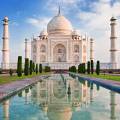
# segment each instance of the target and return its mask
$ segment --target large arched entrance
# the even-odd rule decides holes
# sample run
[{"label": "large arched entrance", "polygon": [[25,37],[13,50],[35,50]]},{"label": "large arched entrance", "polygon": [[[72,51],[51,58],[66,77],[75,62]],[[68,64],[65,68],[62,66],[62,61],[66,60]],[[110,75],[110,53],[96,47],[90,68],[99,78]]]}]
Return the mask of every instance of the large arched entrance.
[{"label": "large arched entrance", "polygon": [[61,44],[58,44],[54,47],[53,52],[53,61],[56,62],[66,62],[66,50],[65,46]]}]

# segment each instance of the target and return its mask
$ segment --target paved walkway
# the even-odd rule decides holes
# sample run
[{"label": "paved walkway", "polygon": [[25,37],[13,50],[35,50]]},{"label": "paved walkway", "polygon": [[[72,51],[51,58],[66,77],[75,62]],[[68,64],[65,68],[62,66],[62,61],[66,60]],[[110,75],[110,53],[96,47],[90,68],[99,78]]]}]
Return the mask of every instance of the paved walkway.
[{"label": "paved walkway", "polygon": [[24,88],[39,81],[39,80],[44,78],[47,76],[42,75],[44,76],[38,76],[31,78],[24,79],[19,81],[20,80],[11,83],[0,85],[0,101],[5,97],[9,96],[11,94]]}]

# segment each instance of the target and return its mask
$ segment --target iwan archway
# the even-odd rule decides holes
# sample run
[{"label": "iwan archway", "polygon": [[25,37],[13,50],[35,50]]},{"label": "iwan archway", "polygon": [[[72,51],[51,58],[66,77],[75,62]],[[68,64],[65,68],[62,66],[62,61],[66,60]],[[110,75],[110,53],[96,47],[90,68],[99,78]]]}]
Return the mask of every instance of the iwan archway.
[{"label": "iwan archway", "polygon": [[66,49],[64,45],[62,44],[58,44],[54,47],[53,52],[53,61],[56,62],[66,62]]}]

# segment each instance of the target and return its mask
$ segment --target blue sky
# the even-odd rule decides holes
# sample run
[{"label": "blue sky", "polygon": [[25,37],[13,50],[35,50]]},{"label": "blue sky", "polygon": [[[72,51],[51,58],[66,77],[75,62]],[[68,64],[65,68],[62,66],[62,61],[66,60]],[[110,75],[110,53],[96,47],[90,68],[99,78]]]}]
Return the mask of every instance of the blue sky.
[{"label": "blue sky", "polygon": [[[110,31],[109,20],[112,15],[116,16],[114,17],[120,18],[120,0],[0,0],[0,39],[0,47],[2,50],[2,31],[3,27],[2,24],[2,20],[4,16],[8,16],[10,20],[9,24],[10,40],[10,48],[11,57],[10,55],[11,62],[16,62],[18,54],[19,55],[23,55],[24,57],[24,39],[27,38],[31,40],[32,36],[37,36],[39,35],[41,30],[46,28],[46,26],[50,19],[57,14],[59,4],[61,7],[62,14],[66,16],[71,22],[73,26],[74,29],[78,29],[82,35],[83,35],[87,34],[88,38],[93,37],[95,40],[95,58],[100,60],[103,62],[109,62],[109,51],[110,41],[109,39],[110,35]],[[120,41],[119,37],[120,31],[119,33],[118,31],[118,50],[120,47]],[[119,32],[120,30],[120,19],[119,18],[117,28],[118,27]],[[1,51],[0,53],[0,62],[1,60]]]}]

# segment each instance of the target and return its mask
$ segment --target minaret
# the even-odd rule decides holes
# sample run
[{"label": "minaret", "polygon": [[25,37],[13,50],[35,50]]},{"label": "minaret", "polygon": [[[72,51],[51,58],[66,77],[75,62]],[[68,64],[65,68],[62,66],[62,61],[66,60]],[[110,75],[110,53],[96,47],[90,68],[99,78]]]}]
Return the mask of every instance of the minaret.
[{"label": "minaret", "polygon": [[116,120],[116,113],[115,115],[116,111],[116,96],[115,92],[111,91],[110,92],[110,103],[111,111],[111,115],[110,116],[111,120]]},{"label": "minaret", "polygon": [[8,20],[9,22],[8,17],[5,17],[3,21],[3,36],[2,40],[3,38],[3,43],[2,56],[2,69],[5,70],[9,69],[9,37],[8,24]]},{"label": "minaret", "polygon": [[3,110],[4,116],[3,116],[5,120],[9,120],[9,107],[10,105],[9,100],[7,100],[3,102]]},{"label": "minaret", "polygon": [[30,58],[29,53],[29,44],[28,39],[25,39],[25,58]]},{"label": "minaret", "polygon": [[94,42],[92,38],[90,40],[90,60],[94,60],[94,53],[93,46],[93,42]]},{"label": "minaret", "polygon": [[111,44],[110,53],[110,57],[111,69],[116,69],[117,68],[116,55],[117,50],[116,49],[116,38],[117,40],[116,33],[116,29],[115,28],[116,24],[116,20],[113,16],[110,20],[111,22],[110,27],[111,25],[111,38],[110,36]]}]

